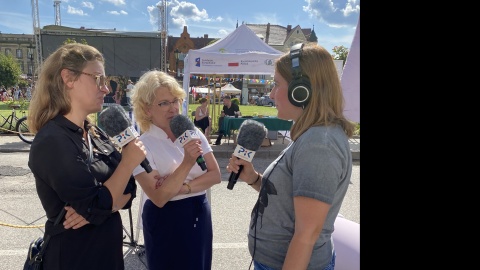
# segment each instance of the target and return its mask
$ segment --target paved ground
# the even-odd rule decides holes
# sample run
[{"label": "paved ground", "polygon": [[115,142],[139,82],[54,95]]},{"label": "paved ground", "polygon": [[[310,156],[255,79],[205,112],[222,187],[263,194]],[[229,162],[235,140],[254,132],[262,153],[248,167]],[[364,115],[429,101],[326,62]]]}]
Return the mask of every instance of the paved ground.
[{"label": "paved ground", "polygon": [[[44,230],[45,214],[36,194],[34,179],[27,165],[29,145],[23,142],[17,136],[0,136],[0,236],[0,268],[4,270],[16,270],[21,268],[25,259],[28,244],[34,238],[42,234]],[[232,140],[229,144],[225,143],[219,146],[212,146],[222,172],[222,183],[212,187],[209,193],[212,207],[212,215],[214,231],[213,258],[213,270],[244,270],[249,269],[251,258],[248,252],[246,235],[251,211],[257,198],[257,193],[247,185],[239,182],[232,191],[226,188],[229,175],[225,169],[234,147]],[[148,269],[144,266],[145,258],[142,254],[142,247],[136,247],[135,243],[143,244],[143,237],[141,228],[137,228],[138,206],[139,198],[133,202],[130,216],[127,210],[121,211],[125,229],[125,240],[124,253],[126,270],[139,270]],[[339,213],[347,219],[360,224],[360,166],[359,155],[360,139],[351,140],[352,151],[356,157],[354,163],[351,184]],[[261,147],[255,156],[254,161],[256,167],[261,171],[287,146],[289,140],[280,138],[272,142],[272,146]],[[127,236],[131,233],[130,220],[132,216],[134,242]]]},{"label": "paved ground", "polygon": [[[30,149],[30,145],[22,141],[15,135],[0,135],[0,153],[17,152],[28,152]],[[255,158],[275,158],[289,143],[289,138],[284,138],[280,135],[276,140],[270,140],[272,146],[262,146],[255,155]],[[224,137],[220,146],[212,145],[212,148],[215,154],[216,158],[229,158],[235,147],[234,140],[229,140]],[[360,137],[356,137],[350,140],[350,145],[352,152],[352,156],[353,160],[360,160]],[[216,137],[214,134],[209,141],[215,142]]]}]

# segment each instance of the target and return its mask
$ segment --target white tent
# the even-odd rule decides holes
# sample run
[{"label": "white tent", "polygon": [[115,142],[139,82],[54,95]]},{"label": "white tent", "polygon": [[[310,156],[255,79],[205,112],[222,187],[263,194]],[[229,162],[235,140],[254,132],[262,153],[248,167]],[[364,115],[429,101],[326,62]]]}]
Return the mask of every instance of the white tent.
[{"label": "white tent", "polygon": [[350,120],[355,122],[360,123],[360,20],[358,20],[356,31],[350,48],[350,51],[347,57],[341,78],[342,87],[345,99],[345,106],[344,113],[346,118]]},{"label": "white tent", "polygon": [[221,88],[221,92],[225,94],[239,94],[241,93],[241,89],[238,89],[231,84],[229,84],[231,83],[227,84],[223,87]]},{"label": "white tent", "polygon": [[[184,73],[183,88],[188,95],[191,74],[257,74],[274,75],[274,60],[284,53],[277,50],[268,45],[262,40],[250,29],[246,25],[242,24],[227,36],[216,42],[203,48],[196,50],[190,50],[184,60]],[[188,113],[188,100],[184,104],[183,111],[184,115]]]},{"label": "white tent", "polygon": [[196,94],[197,93],[209,93],[207,92],[212,91],[208,89],[210,88],[200,87],[193,87],[193,88]]}]

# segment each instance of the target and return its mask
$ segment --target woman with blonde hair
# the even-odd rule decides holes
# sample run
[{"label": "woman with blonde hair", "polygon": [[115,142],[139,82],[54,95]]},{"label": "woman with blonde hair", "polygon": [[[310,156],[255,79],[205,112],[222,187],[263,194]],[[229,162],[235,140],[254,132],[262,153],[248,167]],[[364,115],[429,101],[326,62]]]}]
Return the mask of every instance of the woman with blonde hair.
[{"label": "woman with blonde hair", "polygon": [[[220,169],[205,135],[198,128],[194,128],[199,138],[191,140],[184,145],[179,144],[170,126],[171,119],[180,114],[180,109],[186,94],[175,79],[171,76],[161,71],[153,70],[143,74],[135,86],[132,97],[133,108],[134,114],[142,132],[140,139],[148,150],[147,156],[153,171],[147,174],[141,166],[137,166],[133,173],[137,181],[146,195],[146,199],[143,205],[142,220],[148,269],[177,269],[210,270],[212,262],[213,232],[210,206],[205,191],[221,181]],[[196,163],[197,158],[202,154],[206,164],[207,170],[203,171]]]},{"label": "woman with blonde hair", "polygon": [[348,140],[353,135],[354,125],[343,116],[344,102],[341,85],[332,56],[325,48],[313,43],[292,45],[291,51],[280,57],[275,63],[274,86],[270,95],[275,101],[279,119],[294,120],[290,133],[292,141],[262,174],[255,170],[252,163],[232,156],[226,168],[228,172],[238,173],[240,166],[244,166],[238,177],[260,193],[252,213],[248,236],[248,244],[255,270],[288,269],[315,269],[330,270],[334,269],[336,255],[333,244],[332,234],[334,230],[334,223],[348,188],[352,171],[352,157]]}]

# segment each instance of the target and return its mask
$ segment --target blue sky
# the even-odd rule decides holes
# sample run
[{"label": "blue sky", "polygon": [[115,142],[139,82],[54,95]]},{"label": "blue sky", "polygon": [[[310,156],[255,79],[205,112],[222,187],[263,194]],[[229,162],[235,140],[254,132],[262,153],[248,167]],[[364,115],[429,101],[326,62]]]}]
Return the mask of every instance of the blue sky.
[{"label": "blue sky", "polygon": [[[318,38],[318,43],[331,52],[334,46],[342,45],[350,49],[360,12],[360,0],[289,0],[285,1],[273,0],[190,0],[184,1],[168,0],[168,35],[179,37],[185,24],[191,37],[203,37],[205,33],[211,38],[223,38],[234,30],[238,21],[239,26],[242,22],[252,24],[275,24],[283,26],[292,25],[292,27],[299,25],[303,28],[313,28]],[[115,29],[119,31],[137,31],[144,32],[159,31],[158,21],[159,11],[157,7],[162,1],[154,0],[61,0],[60,9],[60,20],[62,26],[77,28]],[[0,12],[0,32],[7,34],[33,34],[33,26],[31,0],[8,0],[3,2]],[[54,0],[38,0],[40,27],[55,24]]]}]

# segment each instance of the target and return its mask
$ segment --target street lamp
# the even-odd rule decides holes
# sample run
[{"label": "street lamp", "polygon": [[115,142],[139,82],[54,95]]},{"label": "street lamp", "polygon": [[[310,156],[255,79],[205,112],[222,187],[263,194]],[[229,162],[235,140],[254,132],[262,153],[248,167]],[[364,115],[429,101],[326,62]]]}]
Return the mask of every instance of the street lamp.
[{"label": "street lamp", "polygon": [[28,51],[27,57],[30,61],[30,67],[28,71],[29,74],[27,75],[31,75],[34,81],[35,72],[34,67],[34,55],[33,50],[35,47],[31,44],[26,48],[30,49]]},{"label": "street lamp", "polygon": [[180,52],[178,49],[179,48],[175,49],[174,54],[176,61],[175,69],[176,68],[175,76],[176,78],[180,77],[178,75],[179,72],[178,63]]},{"label": "street lamp", "polygon": [[33,61],[34,61],[33,53],[29,54],[29,57],[31,69],[31,76],[34,77],[34,65]]}]

